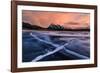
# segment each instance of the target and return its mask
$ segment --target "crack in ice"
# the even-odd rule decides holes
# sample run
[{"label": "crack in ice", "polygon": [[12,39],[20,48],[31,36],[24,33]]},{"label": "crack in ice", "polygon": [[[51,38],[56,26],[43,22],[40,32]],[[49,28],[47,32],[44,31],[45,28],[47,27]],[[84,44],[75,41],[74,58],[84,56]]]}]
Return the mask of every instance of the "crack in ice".
[{"label": "crack in ice", "polygon": [[[39,38],[36,35],[34,35],[31,33],[30,34],[34,38],[42,42],[51,45],[55,47],[55,50],[48,52],[45,54],[36,57],[35,59],[31,60],[35,62],[40,60],[48,56],[51,55],[57,52],[60,51],[61,53],[66,54],[66,53],[72,55],[76,56],[76,57],[83,58],[83,59],[88,59],[88,57],[77,53],[67,49],[65,49],[65,46],[67,46],[69,43],[66,43],[64,45],[61,45],[61,46],[60,45],[54,44],[52,42],[49,42],[49,41],[45,41]],[[70,42],[71,42],[71,39]],[[64,49],[62,50],[62,49]],[[61,50],[61,51],[60,50]]]}]

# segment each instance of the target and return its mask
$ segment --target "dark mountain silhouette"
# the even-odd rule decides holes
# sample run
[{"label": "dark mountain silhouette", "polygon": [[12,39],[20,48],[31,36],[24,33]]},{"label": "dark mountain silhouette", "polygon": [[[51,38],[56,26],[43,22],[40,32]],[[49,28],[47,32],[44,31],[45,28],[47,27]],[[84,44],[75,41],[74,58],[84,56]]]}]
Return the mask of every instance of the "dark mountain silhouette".
[{"label": "dark mountain silhouette", "polygon": [[22,29],[41,29],[43,28],[35,25],[32,25],[28,23],[23,22],[22,25]]},{"label": "dark mountain silhouette", "polygon": [[46,29],[51,30],[56,30],[69,31],[90,31],[90,29],[86,28],[81,28],[75,29],[69,28],[65,28],[62,26],[58,24],[54,25],[56,24],[52,24]]},{"label": "dark mountain silhouette", "polygon": [[60,25],[51,24],[47,29],[52,30],[64,30],[64,27]]},{"label": "dark mountain silhouette", "polygon": [[87,28],[83,28],[79,29],[80,28],[77,29],[65,28],[62,26],[58,24],[54,25],[56,24],[50,24],[48,28],[43,28],[39,26],[30,24],[28,23],[22,22],[22,29],[35,30],[45,30],[49,31],[47,30],[55,31],[53,30],[58,31],[56,30],[61,31],[89,31],[91,30]]}]

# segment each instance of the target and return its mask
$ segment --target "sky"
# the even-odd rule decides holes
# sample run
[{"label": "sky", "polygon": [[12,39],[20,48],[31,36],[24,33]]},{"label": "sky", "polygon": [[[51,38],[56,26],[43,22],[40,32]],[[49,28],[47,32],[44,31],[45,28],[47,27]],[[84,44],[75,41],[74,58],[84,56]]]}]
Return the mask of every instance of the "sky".
[{"label": "sky", "polygon": [[23,10],[22,13],[22,21],[28,23],[32,24],[33,25],[37,25],[41,27],[46,28],[51,24],[53,24],[57,25],[58,24],[66,28],[77,29],[88,28],[89,30],[90,24],[90,14],[88,13],[83,13],[69,12],[55,12],[51,11],[53,12],[47,11],[35,11],[27,10]]}]

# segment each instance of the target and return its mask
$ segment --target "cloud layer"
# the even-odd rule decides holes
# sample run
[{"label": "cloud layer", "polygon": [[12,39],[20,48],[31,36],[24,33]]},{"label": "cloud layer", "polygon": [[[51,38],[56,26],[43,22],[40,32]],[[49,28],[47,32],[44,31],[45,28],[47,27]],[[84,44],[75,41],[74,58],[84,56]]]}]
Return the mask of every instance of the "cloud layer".
[{"label": "cloud layer", "polygon": [[22,13],[22,21],[25,22],[29,23],[33,25],[36,25],[46,28],[52,23],[56,25],[57,24],[64,26],[65,28],[78,29],[85,28],[89,28],[90,26],[90,14],[88,13],[82,13],[68,12],[52,12],[44,11],[46,12],[42,11],[35,11],[23,10]]}]

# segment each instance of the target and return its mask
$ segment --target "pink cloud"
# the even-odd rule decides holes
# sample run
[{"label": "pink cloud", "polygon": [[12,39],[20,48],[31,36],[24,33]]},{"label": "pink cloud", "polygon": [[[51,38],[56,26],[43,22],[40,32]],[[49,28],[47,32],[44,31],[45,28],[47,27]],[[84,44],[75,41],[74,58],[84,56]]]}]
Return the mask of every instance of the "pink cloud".
[{"label": "pink cloud", "polygon": [[[85,13],[81,13],[67,12],[49,12],[35,11],[30,11],[24,10],[22,14],[22,18],[23,20],[21,21],[31,23],[32,25],[36,25],[46,28],[52,23],[61,25],[67,28],[69,27],[74,29],[77,28],[89,28],[90,22],[90,16],[87,12],[87,14]],[[77,24],[72,24],[75,23]]]}]

